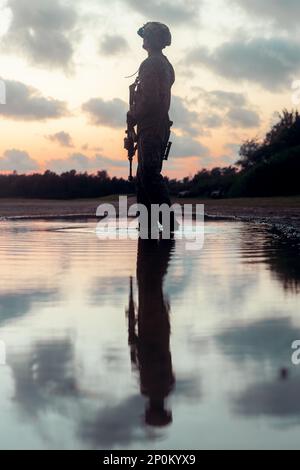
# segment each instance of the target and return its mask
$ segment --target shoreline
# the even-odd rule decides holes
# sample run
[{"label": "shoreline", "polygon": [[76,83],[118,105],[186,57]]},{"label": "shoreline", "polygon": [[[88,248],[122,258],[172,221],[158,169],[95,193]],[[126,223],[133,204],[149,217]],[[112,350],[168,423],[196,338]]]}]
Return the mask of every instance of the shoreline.
[{"label": "shoreline", "polygon": [[[276,235],[282,236],[290,240],[300,240],[300,197],[293,197],[289,198],[256,198],[208,200],[194,198],[192,199],[173,199],[172,203],[187,204],[205,204],[205,216],[206,220],[225,220],[240,221],[265,224],[270,227],[270,230]],[[97,199],[61,200],[14,199],[0,199],[0,221],[59,220],[76,220],[97,219],[96,210],[99,205],[105,203],[109,203],[116,205],[118,196],[110,196]],[[129,195],[128,200],[129,204],[135,203],[135,198]]]},{"label": "shoreline", "polygon": [[208,220],[223,220],[240,221],[248,223],[253,223],[265,225],[269,227],[269,229],[274,235],[291,240],[295,240],[300,241],[300,230],[299,226],[294,224],[290,221],[282,219],[274,220],[262,217],[251,217],[246,215],[242,216],[219,215],[205,214]]}]

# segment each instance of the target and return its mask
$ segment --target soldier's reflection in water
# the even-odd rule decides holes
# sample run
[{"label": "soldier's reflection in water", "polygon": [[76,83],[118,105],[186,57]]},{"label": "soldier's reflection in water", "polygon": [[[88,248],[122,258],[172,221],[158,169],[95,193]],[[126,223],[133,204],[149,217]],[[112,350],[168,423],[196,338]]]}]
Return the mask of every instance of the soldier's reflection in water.
[{"label": "soldier's reflection in water", "polygon": [[148,398],[145,414],[145,421],[148,425],[161,427],[169,425],[172,421],[172,412],[166,408],[166,399],[174,387],[175,381],[172,366],[172,360],[170,350],[170,306],[163,290],[163,284],[175,244],[174,240],[140,240],[138,244],[137,267],[138,301],[138,307],[136,312],[132,292],[132,280],[128,315],[129,344],[131,349],[131,361],[134,368],[138,370],[140,378],[140,385],[141,393]]}]

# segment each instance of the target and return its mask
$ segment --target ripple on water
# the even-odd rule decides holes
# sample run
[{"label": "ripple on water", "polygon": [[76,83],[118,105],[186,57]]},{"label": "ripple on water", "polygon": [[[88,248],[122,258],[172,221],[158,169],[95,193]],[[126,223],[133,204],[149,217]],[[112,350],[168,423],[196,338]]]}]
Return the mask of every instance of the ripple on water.
[{"label": "ripple on water", "polygon": [[[136,448],[163,449],[224,448],[299,447],[300,417],[298,401],[300,390],[300,371],[291,365],[291,342],[300,338],[300,282],[299,249],[273,240],[265,227],[237,222],[210,222],[205,225],[205,242],[202,251],[187,251],[185,239],[160,245],[129,240],[98,240],[95,222],[34,221],[0,222],[0,339],[7,346],[7,367],[0,367],[0,446],[6,448]],[[288,370],[283,381],[281,370]]]}]

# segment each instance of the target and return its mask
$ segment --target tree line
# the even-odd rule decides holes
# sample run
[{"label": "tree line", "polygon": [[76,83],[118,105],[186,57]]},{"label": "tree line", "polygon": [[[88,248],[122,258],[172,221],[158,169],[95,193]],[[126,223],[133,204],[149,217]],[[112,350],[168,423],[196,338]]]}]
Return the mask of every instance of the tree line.
[{"label": "tree line", "polygon": [[48,170],[41,174],[37,173],[29,175],[19,175],[15,172],[7,175],[0,175],[0,197],[38,198],[65,199],[90,198],[95,198],[107,196],[113,194],[128,194],[134,192],[134,185],[123,178],[110,177],[106,171],[98,171],[97,174],[78,173],[74,170],[68,171],[60,175]]},{"label": "tree line", "polygon": [[[271,128],[262,141],[256,138],[245,141],[240,147],[239,158],[235,165],[221,168],[217,167],[210,170],[202,169],[191,178],[184,178],[180,180],[165,178],[172,196],[193,197],[223,197],[284,196],[300,194],[299,176],[300,172],[300,116],[298,111],[284,111],[278,114],[278,120]],[[106,171],[99,171],[95,174],[78,173],[74,170],[63,173],[59,175],[48,170],[43,174],[20,175],[16,173],[5,175],[0,175],[0,197],[44,198],[63,199],[86,198],[94,198],[106,196],[113,194],[130,194],[135,192],[134,184],[122,178],[110,177]]]},{"label": "tree line", "polygon": [[290,196],[300,194],[299,176],[300,172],[300,115],[298,111],[285,110],[277,114],[277,120],[261,142],[256,138],[245,141],[240,147],[239,158],[235,165],[223,168],[215,168],[209,171],[204,169],[199,172],[190,180],[186,182],[185,192],[189,196],[241,197]]}]

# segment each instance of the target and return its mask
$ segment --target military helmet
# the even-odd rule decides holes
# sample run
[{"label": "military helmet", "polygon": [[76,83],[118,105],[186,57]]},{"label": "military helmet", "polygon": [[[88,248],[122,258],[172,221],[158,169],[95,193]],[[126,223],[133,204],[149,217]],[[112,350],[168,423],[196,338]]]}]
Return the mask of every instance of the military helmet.
[{"label": "military helmet", "polygon": [[146,38],[153,47],[161,49],[165,48],[166,46],[170,46],[172,41],[172,37],[169,28],[165,24],[158,22],[148,22],[142,27],[138,30],[138,35],[142,37],[142,38]]}]

